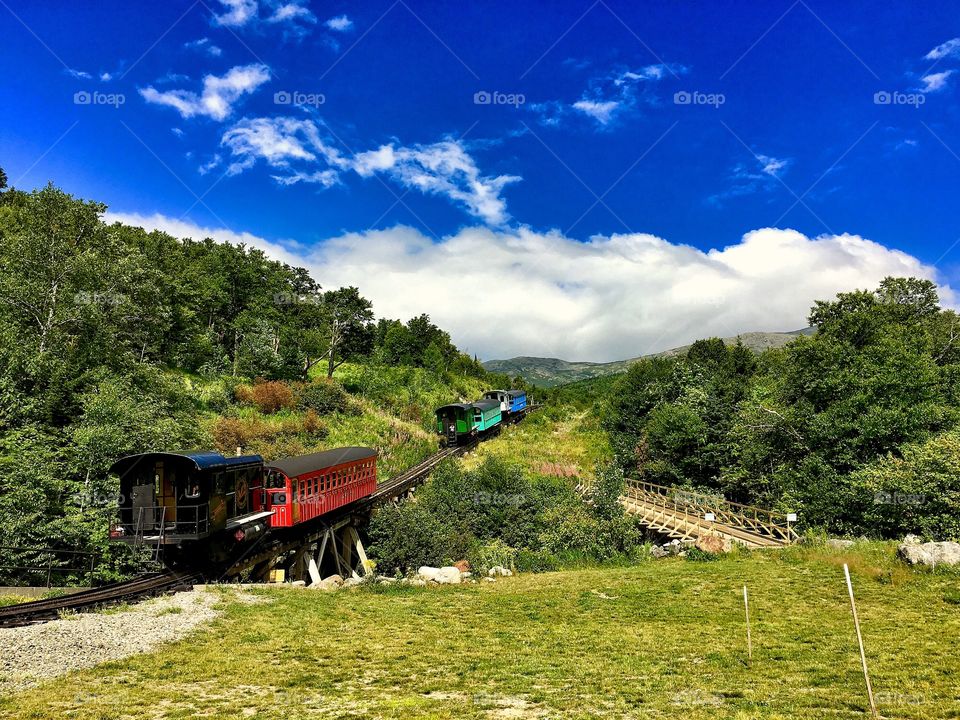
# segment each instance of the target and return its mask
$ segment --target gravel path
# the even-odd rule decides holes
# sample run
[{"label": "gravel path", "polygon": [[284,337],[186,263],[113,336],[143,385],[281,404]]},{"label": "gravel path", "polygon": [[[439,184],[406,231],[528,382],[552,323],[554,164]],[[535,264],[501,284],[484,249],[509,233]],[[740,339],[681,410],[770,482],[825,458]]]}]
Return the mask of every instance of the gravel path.
[{"label": "gravel path", "polygon": [[[213,606],[224,596],[219,593],[200,589],[152,599],[114,612],[80,614],[41,624],[12,628],[0,628],[0,694],[18,691],[48,679],[76,670],[150,651],[161,644],[180,639],[194,629],[220,615],[220,611]],[[236,599],[253,601],[255,596],[237,592]]]}]

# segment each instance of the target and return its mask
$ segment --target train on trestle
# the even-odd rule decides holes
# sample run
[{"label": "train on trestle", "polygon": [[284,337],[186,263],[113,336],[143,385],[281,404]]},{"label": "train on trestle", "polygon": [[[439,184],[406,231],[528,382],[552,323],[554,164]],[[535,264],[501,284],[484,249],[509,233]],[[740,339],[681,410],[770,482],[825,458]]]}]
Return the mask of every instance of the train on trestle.
[{"label": "train on trestle", "polygon": [[[113,464],[109,472],[119,478],[119,501],[116,518],[109,528],[111,541],[162,549],[163,561],[172,566],[197,567],[225,562],[266,534],[292,535],[328,514],[370,496],[377,488],[377,450],[365,447],[345,447],[269,461],[258,455],[226,456],[216,451],[182,452],[149,452],[122,457]],[[436,410],[436,428],[441,444],[448,446],[471,443],[499,430],[502,424],[519,421],[529,409],[524,391],[493,390],[474,403],[446,405]]]}]

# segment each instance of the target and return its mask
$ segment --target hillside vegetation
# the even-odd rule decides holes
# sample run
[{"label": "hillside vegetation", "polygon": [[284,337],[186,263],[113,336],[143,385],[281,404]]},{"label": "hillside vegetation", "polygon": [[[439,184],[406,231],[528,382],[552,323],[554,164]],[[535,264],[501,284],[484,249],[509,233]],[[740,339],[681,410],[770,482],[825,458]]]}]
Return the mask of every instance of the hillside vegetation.
[{"label": "hillside vegetation", "polygon": [[637,363],[610,388],[602,417],[618,462],[626,473],[662,485],[692,487],[721,492],[727,499],[800,513],[801,524],[846,534],[897,537],[909,532],[935,539],[960,538],[960,346],[957,342],[960,319],[954,311],[941,309],[934,283],[912,278],[886,278],[876,290],[841,293],[834,299],[818,301],[811,311],[810,323],[818,332],[757,356],[740,343],[731,347],[718,339],[697,341],[682,358],[648,358]]},{"label": "hillside vegetation", "polygon": [[[642,359],[654,357],[673,357],[685,355],[692,345],[686,345],[655,353],[623,360],[604,363],[584,362],[573,362],[555,358],[517,357],[506,360],[490,360],[483,363],[484,367],[491,372],[513,376],[521,376],[532,385],[548,388],[588,379],[620,374]],[[733,337],[723,338],[724,343],[731,346],[739,342],[756,353],[770,349],[782,347],[810,331],[803,330],[788,333],[766,332],[749,332]]]},{"label": "hillside vegetation", "polygon": [[[711,562],[670,559],[626,567],[524,575],[488,583],[430,588],[370,586],[334,594],[287,588],[251,591],[271,604],[240,603],[225,593],[225,615],[210,627],[153,654],[105,664],[0,700],[0,718],[208,717],[213,719],[314,717],[359,718],[631,718],[819,720],[868,716],[865,689],[841,564],[851,567],[871,677],[881,716],[906,720],[957,718],[956,638],[960,632],[960,584],[956,575],[915,572],[897,564],[889,544],[862,544],[844,553],[813,545],[772,553],[742,554]],[[753,661],[748,663],[741,586],[750,591]]]}]

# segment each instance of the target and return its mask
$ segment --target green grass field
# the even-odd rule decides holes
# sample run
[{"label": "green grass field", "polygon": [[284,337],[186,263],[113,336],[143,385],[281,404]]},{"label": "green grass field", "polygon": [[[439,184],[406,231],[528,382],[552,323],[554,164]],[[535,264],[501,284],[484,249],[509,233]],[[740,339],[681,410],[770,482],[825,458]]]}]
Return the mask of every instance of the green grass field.
[{"label": "green grass field", "polygon": [[[413,718],[848,718],[869,717],[841,563],[851,564],[870,668],[881,714],[889,718],[960,718],[960,662],[956,645],[960,632],[960,579],[957,575],[913,572],[893,560],[893,546],[876,544],[845,552],[799,547],[780,553],[737,555],[713,562],[692,562],[677,558],[625,567],[518,576],[493,583],[435,588],[363,588],[331,594],[295,589],[257,590],[273,602],[253,605],[226,600],[226,614],[212,626],[158,652],[80,672],[0,701],[0,718]],[[747,663],[741,585],[750,586],[755,658]]]}]

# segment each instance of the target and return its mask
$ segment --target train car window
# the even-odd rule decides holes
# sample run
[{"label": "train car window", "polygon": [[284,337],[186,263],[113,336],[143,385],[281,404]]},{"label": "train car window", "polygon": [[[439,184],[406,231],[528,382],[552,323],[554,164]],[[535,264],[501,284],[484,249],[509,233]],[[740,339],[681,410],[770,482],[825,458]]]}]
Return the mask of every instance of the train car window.
[{"label": "train car window", "polygon": [[286,504],[286,495],[283,493],[274,493],[272,496],[272,503],[276,505],[282,505]]}]

